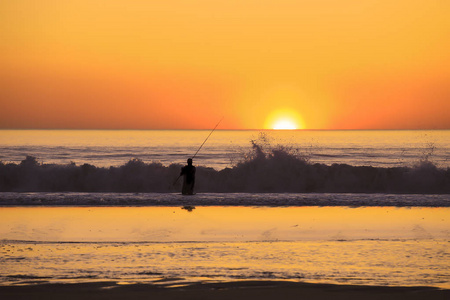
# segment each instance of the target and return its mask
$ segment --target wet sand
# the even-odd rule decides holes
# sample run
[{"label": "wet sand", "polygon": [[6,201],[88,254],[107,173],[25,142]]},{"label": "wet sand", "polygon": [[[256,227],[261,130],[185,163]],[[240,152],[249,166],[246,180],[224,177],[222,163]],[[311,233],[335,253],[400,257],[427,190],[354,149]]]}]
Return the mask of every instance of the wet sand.
[{"label": "wet sand", "polygon": [[[0,299],[248,299],[449,299],[448,248],[448,208],[397,208],[387,207],[365,208],[313,207],[284,208],[218,207],[197,207],[191,211],[177,207],[12,207],[0,209],[1,266],[0,273],[3,282],[0,288]],[[182,277],[178,280],[168,280],[171,276]]]},{"label": "wet sand", "polygon": [[448,230],[450,227],[449,208],[431,208],[427,207],[407,208],[382,207],[219,207],[187,207],[0,207],[0,238],[7,240],[47,242],[187,242],[288,241],[331,240],[384,239],[421,239],[425,238],[446,239],[450,237]]},{"label": "wet sand", "polygon": [[256,299],[260,300],[271,299],[332,299],[336,300],[343,299],[424,299],[428,300],[439,299],[450,299],[450,290],[443,290],[434,288],[418,287],[384,287],[362,286],[315,284],[272,281],[242,281],[240,282],[212,283],[195,283],[191,285],[170,287],[166,287],[162,285],[135,284],[127,285],[119,285],[112,283],[57,284],[46,284],[26,286],[0,286],[0,297],[5,300],[14,299],[64,299],[68,300],[75,299],[163,299],[167,300],[178,299],[213,299],[217,300],[226,299]]}]

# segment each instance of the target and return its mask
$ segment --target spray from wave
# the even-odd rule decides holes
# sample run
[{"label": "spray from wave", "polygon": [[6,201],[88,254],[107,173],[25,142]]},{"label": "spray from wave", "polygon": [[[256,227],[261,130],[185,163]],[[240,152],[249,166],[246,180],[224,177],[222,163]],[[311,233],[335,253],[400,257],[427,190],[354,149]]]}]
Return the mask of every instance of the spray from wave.
[{"label": "spray from wave", "polygon": [[[258,139],[252,141],[252,150],[240,161],[233,166],[219,171],[212,168],[201,166],[197,167],[196,191],[227,193],[241,192],[260,193],[280,192],[293,193],[403,193],[450,194],[450,168],[445,169],[436,167],[427,156],[412,167],[395,167],[387,168],[367,166],[353,166],[345,164],[337,164],[327,165],[310,162],[308,156],[300,150],[284,145],[273,145],[266,137],[262,136]],[[35,157],[29,156],[19,164],[0,162],[0,192],[176,192],[180,190],[181,181],[174,185],[173,183],[180,173],[181,164],[173,164],[166,166],[159,163],[146,163],[138,159],[132,159],[122,166],[105,168],[87,164],[78,166],[73,163],[66,165],[39,163]]]}]

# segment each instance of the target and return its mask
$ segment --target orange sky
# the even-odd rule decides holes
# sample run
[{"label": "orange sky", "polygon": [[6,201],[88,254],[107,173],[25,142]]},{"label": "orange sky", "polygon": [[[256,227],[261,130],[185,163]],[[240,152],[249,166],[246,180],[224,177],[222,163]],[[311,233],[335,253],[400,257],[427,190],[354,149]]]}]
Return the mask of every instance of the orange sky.
[{"label": "orange sky", "polygon": [[275,111],[292,111],[298,118],[299,126],[310,129],[450,129],[450,1],[310,0],[238,0],[92,1],[13,0],[0,2],[0,128],[102,128],[114,129],[211,128],[224,116],[221,129],[256,129],[268,127],[268,121]]}]

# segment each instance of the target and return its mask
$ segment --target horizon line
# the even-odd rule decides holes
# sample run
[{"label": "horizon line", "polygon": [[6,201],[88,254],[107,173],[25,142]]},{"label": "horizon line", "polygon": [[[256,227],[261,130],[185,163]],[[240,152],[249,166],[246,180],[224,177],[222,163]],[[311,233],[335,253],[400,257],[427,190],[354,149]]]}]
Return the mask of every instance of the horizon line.
[{"label": "horizon line", "polygon": [[[392,131],[408,131],[415,130],[413,131],[445,130],[450,130],[450,128],[353,128],[331,129],[326,129],[322,128],[318,129],[313,128],[301,129],[270,129],[260,128],[240,129],[220,128],[215,129],[221,131],[279,131],[283,132],[300,131]],[[156,131],[160,130],[161,131],[184,131],[207,130],[212,130],[212,128],[149,128],[145,129],[139,128],[0,128],[0,131],[13,130],[11,131],[30,130],[52,130],[71,131],[69,130],[78,131]]]}]

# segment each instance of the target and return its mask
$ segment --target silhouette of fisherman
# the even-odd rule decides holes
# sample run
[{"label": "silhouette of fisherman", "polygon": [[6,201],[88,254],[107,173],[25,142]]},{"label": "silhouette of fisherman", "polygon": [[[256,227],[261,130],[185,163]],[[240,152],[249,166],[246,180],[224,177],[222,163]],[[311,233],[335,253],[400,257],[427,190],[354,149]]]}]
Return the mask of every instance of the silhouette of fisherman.
[{"label": "silhouette of fisherman", "polygon": [[182,189],[182,194],[185,195],[193,195],[194,193],[195,176],[196,168],[192,164],[193,161],[190,157],[187,161],[187,165],[181,168],[181,171],[180,176],[184,176],[183,184]]}]

